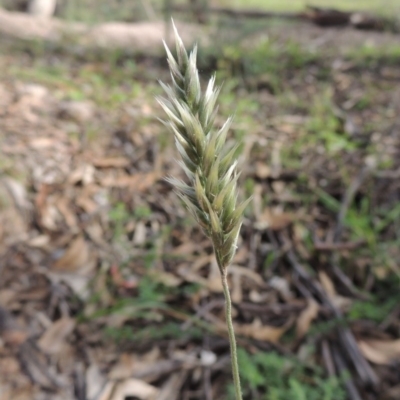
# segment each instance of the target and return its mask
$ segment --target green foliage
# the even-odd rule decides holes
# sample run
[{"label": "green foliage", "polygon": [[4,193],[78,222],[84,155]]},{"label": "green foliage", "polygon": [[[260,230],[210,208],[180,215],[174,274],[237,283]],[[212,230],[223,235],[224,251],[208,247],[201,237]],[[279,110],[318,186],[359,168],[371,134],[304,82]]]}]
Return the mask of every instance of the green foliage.
[{"label": "green foliage", "polygon": [[[102,62],[96,59],[80,67],[77,72],[71,71],[71,66],[63,62],[49,63],[48,58],[49,54],[45,53],[47,57],[41,57],[35,58],[32,66],[28,69],[18,65],[11,67],[10,73],[17,78],[32,82],[36,82],[48,86],[62,89],[64,99],[73,100],[91,100],[99,106],[105,108],[109,111],[114,110],[138,97],[142,97],[144,92],[142,88],[143,83],[134,78],[141,74],[132,58],[128,55],[120,52],[108,53],[104,57],[107,59]],[[158,87],[149,89],[156,93],[159,91]]]},{"label": "green foliage", "polygon": [[317,55],[294,41],[289,41],[282,45],[268,38],[257,44],[243,46],[236,44],[229,44],[224,46],[219,50],[218,63],[218,69],[225,78],[239,77],[244,78],[247,83],[255,82],[260,77],[273,92],[279,92],[282,84],[282,75],[283,71],[297,70],[301,73],[302,69],[317,60]]},{"label": "green foliage", "polygon": [[124,228],[125,224],[129,217],[130,216],[126,208],[125,203],[121,202],[119,202],[115,204],[115,205],[109,212],[109,216],[110,220],[114,223],[113,232],[114,240],[117,240],[122,237],[122,236],[124,232]]},{"label": "green foliage", "polygon": [[252,195],[254,193],[255,183],[254,179],[251,178],[247,178],[244,183],[245,192],[248,197]]},{"label": "green foliage", "polygon": [[54,87],[61,86],[68,92],[71,91],[74,93],[78,90],[77,86],[69,81],[68,77],[67,77],[69,73],[68,68],[64,65],[59,64],[55,65],[44,65],[39,61],[35,61],[33,66],[30,69],[22,68],[19,66],[14,66],[10,72],[14,76],[20,79],[23,79],[31,82],[34,81],[34,82]]},{"label": "green foliage", "polygon": [[399,299],[395,299],[395,303],[393,305],[393,301],[390,300],[383,305],[378,305],[371,302],[366,302],[358,301],[353,304],[348,314],[348,318],[351,320],[366,319],[371,320],[375,322],[381,322],[387,315]]},{"label": "green foliage", "polygon": [[141,205],[137,207],[136,207],[134,211],[134,216],[139,219],[144,218],[142,219],[148,218],[151,216],[152,212],[149,206],[147,205]]},{"label": "green foliage", "polygon": [[267,254],[266,258],[265,258],[263,266],[264,270],[268,270],[274,262],[278,256],[277,252],[275,251],[269,251]]},{"label": "green foliage", "polygon": [[[352,205],[347,211],[344,223],[351,231],[354,239],[364,239],[371,245],[375,245],[376,241],[376,234],[378,233],[375,229],[369,207],[369,200],[365,196],[359,205]],[[314,190],[321,202],[330,210],[335,214],[339,212],[341,206],[340,202],[320,188],[315,188]]]},{"label": "green foliage", "polygon": [[[337,9],[348,10],[353,11],[356,5],[358,10],[366,10],[382,12],[383,7],[389,13],[396,9],[397,2],[395,0],[382,2],[382,0],[359,0],[355,3],[347,0],[314,0],[308,3],[303,0],[267,0],[269,1],[261,0],[237,0],[234,4],[238,7],[258,8],[263,9],[277,11],[286,11],[290,12],[299,11],[304,11],[304,4],[311,4],[315,6],[336,8]],[[385,7],[381,6],[385,3]]]},{"label": "green foliage", "polygon": [[383,63],[387,65],[397,65],[400,59],[400,45],[389,45],[383,46],[365,45],[354,48],[346,53],[347,58],[354,62],[358,65],[364,67],[374,68]]},{"label": "green foliage", "polygon": [[[379,238],[383,231],[391,227],[395,227],[400,218],[400,204],[396,204],[393,208],[388,210],[387,208],[373,210],[371,209],[369,197],[365,196],[360,202],[351,204],[347,212],[344,220],[344,224],[350,232],[350,236],[352,240],[365,240],[367,244],[367,248],[362,248],[352,253],[354,257],[364,254],[368,257],[373,270],[380,270],[379,276],[385,277],[389,271],[396,271],[399,275],[399,271],[394,260],[398,258],[398,251],[400,240],[381,242]],[[335,214],[339,212],[341,202],[319,188],[314,188],[314,191],[323,205]]]},{"label": "green foliage", "polygon": [[350,320],[368,319],[377,323],[381,323],[393,310],[400,302],[400,295],[396,292],[398,292],[398,287],[396,284],[395,292],[392,288],[393,294],[389,297],[387,291],[382,299],[375,297],[368,301],[357,301],[353,303],[351,308],[346,317]]},{"label": "green foliage", "polygon": [[151,278],[150,276],[145,276],[141,278],[138,289],[139,295],[137,300],[145,302],[150,301],[159,302],[163,301],[165,296],[165,292],[169,289],[165,287],[165,286]]},{"label": "green foliage", "polygon": [[313,323],[308,333],[308,337],[319,336],[323,335],[325,336],[331,334],[334,330],[340,326],[346,326],[347,324],[346,320],[342,318],[343,319],[333,319],[325,321],[317,322]]},{"label": "green foliage", "polygon": [[373,96],[371,95],[365,94],[360,98],[359,98],[354,106],[355,109],[361,111],[368,108],[372,105],[373,105]]},{"label": "green foliage", "polygon": [[[255,132],[260,129],[260,122],[258,121],[258,117],[260,109],[260,104],[254,95],[246,91],[243,95],[238,94],[238,90],[244,90],[242,89],[237,89],[238,80],[234,78],[230,78],[228,81],[223,83],[219,99],[221,112],[226,118],[232,114],[232,104],[235,105],[234,123],[231,130],[237,142],[243,144],[246,140],[249,132]],[[240,155],[243,149],[243,145],[240,145],[236,154],[236,156]]]},{"label": "green foliage", "polygon": [[[145,20],[149,17],[148,13],[149,9],[152,10],[154,5],[149,4],[145,7],[143,2],[139,1],[123,0],[116,1],[104,0],[73,0],[67,2],[61,9],[61,16],[67,20],[81,21],[91,24],[107,21],[116,21],[121,20],[125,21],[140,20]],[[156,2],[161,8],[161,2],[158,0]]]},{"label": "green foliage", "polygon": [[[322,370],[314,365],[304,365],[294,358],[284,357],[274,352],[268,353],[260,352],[252,355],[243,349],[239,349],[238,355],[241,373],[244,397],[255,398],[263,400],[345,400],[345,393],[339,379],[333,378],[325,378]],[[228,394],[227,399],[233,399],[232,393],[232,389],[228,387]]]},{"label": "green foliage", "polygon": [[323,143],[327,153],[331,155],[339,152],[343,150],[348,151],[355,150],[356,146],[349,136],[343,131],[340,121],[334,112],[335,107],[332,101],[332,94],[330,90],[326,90],[323,94],[319,93],[316,97],[312,108],[311,109],[311,117],[308,124],[308,129],[311,133],[312,137],[314,137],[313,144],[317,144],[319,141]]}]

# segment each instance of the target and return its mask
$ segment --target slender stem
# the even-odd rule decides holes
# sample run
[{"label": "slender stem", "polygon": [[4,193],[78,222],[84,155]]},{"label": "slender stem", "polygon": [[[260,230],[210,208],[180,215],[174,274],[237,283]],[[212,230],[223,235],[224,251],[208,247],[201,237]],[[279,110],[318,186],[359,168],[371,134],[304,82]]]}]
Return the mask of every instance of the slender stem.
[{"label": "slender stem", "polygon": [[227,268],[223,268],[221,276],[224,295],[225,297],[225,309],[226,323],[227,325],[230,344],[231,360],[232,370],[234,385],[235,390],[236,400],[242,400],[242,395],[240,381],[239,370],[237,356],[237,349],[235,336],[234,329],[232,321],[232,306],[230,294],[229,287],[227,279]]}]

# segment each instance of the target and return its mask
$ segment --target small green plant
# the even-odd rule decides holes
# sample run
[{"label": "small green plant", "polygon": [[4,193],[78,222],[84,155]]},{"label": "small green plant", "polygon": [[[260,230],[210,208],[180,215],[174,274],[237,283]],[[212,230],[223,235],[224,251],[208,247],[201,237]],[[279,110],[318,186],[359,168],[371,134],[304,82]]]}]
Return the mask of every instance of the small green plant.
[{"label": "small green plant", "polygon": [[182,158],[181,165],[189,180],[189,184],[175,178],[167,179],[178,191],[179,196],[212,241],[215,255],[220,272],[225,300],[225,312],[231,351],[231,360],[236,400],[242,400],[235,337],[231,312],[231,301],[227,278],[229,265],[236,251],[236,245],[242,222],[242,215],[250,199],[237,206],[237,182],[239,175],[236,171],[236,157],[239,147],[238,143],[230,148],[224,145],[231,122],[230,117],[219,131],[213,127],[217,109],[216,103],[220,88],[214,88],[215,77],[210,78],[205,94],[201,91],[196,59],[197,47],[188,55],[181,39],[174,25],[177,59],[172,54],[165,44],[172,80],[172,86],[161,84],[168,98],[160,98],[159,102],[167,115],[167,120],[162,122],[174,133],[177,148]]},{"label": "small green plant", "polygon": [[332,94],[330,90],[328,90],[321,96],[316,97],[315,102],[311,110],[311,117],[308,126],[308,130],[311,132],[317,143],[322,142],[328,154],[333,155],[342,151],[352,152],[356,147],[355,142],[344,132],[339,119],[334,111],[334,105],[332,101]]},{"label": "small green plant", "polygon": [[114,234],[114,240],[117,240],[121,238],[124,232],[124,225],[127,219],[128,217],[129,219],[129,214],[124,203],[123,202],[119,202],[110,210],[109,215],[110,220],[113,222],[114,226],[113,232]]},{"label": "small green plant", "polygon": [[236,38],[234,43],[222,45],[218,50],[218,54],[213,54],[217,61],[218,68],[226,79],[235,80],[235,85],[239,86],[242,80],[250,87],[260,84],[268,88],[274,93],[278,93],[282,91],[283,80],[281,75],[293,70],[297,70],[299,75],[303,73],[304,68],[318,60],[317,54],[308,50],[295,41],[287,41],[284,45],[268,38],[257,43],[252,43],[249,47],[248,42],[244,45],[238,43],[242,38]]},{"label": "small green plant", "polygon": [[352,306],[348,314],[348,320],[354,320],[367,319],[373,321],[377,323],[381,323],[395,308],[399,301],[399,296],[394,295],[394,296],[383,302],[379,302],[375,299],[368,301],[356,301]]},{"label": "small green plant", "polygon": [[[305,365],[301,363],[293,357],[281,356],[274,352],[267,353],[261,352],[252,355],[240,347],[238,354],[239,363],[242,373],[243,393],[259,400],[345,400],[345,393],[342,387],[340,379],[334,378],[325,378],[322,369],[312,365]],[[233,398],[232,388],[229,386],[227,400]],[[267,388],[265,384],[265,376],[269,377]]]},{"label": "small green plant", "polygon": [[348,51],[346,55],[348,59],[352,61],[359,66],[371,68],[375,68],[381,64],[396,65],[400,58],[400,48],[399,44],[393,45],[375,46],[366,44],[366,45],[357,47]]}]

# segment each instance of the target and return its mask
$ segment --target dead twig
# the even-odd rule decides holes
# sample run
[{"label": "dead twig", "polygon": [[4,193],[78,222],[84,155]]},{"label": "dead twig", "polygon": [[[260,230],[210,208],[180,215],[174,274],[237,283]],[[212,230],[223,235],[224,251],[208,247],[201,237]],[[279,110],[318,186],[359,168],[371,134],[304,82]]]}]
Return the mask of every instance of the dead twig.
[{"label": "dead twig", "polygon": [[349,370],[346,365],[345,360],[342,356],[338,347],[335,346],[333,349],[333,358],[339,375],[344,375],[346,372],[349,377],[345,379],[345,386],[348,394],[351,400],[362,400],[357,388],[354,383],[350,376]]},{"label": "dead twig", "polygon": [[[344,326],[337,327],[338,337],[347,354],[364,385],[368,386],[377,387],[378,385],[378,378],[373,370],[362,354],[358,346],[353,334],[348,327]],[[290,263],[303,282],[304,286],[312,293],[314,298],[324,305],[328,306],[332,311],[335,317],[339,319],[343,319],[342,313],[332,302],[326,294],[323,288],[319,283],[304,267],[298,260],[293,250],[289,249],[286,254],[287,259]],[[283,243],[288,243],[288,240],[282,233],[280,237]]]},{"label": "dead twig", "polygon": [[322,355],[325,366],[329,376],[331,377],[336,375],[335,374],[334,361],[332,357],[332,353],[328,340],[323,340],[322,343]]},{"label": "dead twig", "polygon": [[314,249],[318,251],[334,251],[353,250],[365,244],[365,240],[357,240],[359,241],[343,242],[314,242]]},{"label": "dead twig", "polygon": [[334,231],[333,241],[334,243],[338,242],[342,233],[345,218],[348,210],[350,206],[353,201],[355,195],[368,175],[370,171],[370,167],[365,166],[353,180],[343,196],[339,212],[337,216],[337,223],[336,227]]},{"label": "dead twig", "polygon": [[[337,224],[333,234],[333,244],[338,244],[343,230],[345,220],[348,210],[354,199],[355,195],[369,174],[370,170],[370,166],[365,166],[353,180],[343,196],[337,218]],[[351,280],[345,275],[339,265],[339,255],[337,252],[331,255],[331,271],[335,276],[346,288],[353,296],[362,299],[366,299],[369,297],[361,293],[353,284]]]},{"label": "dead twig", "polygon": [[19,359],[22,366],[29,376],[32,381],[44,388],[52,390],[65,387],[49,368],[45,355],[41,352],[33,341],[27,340],[20,346],[19,353]]}]

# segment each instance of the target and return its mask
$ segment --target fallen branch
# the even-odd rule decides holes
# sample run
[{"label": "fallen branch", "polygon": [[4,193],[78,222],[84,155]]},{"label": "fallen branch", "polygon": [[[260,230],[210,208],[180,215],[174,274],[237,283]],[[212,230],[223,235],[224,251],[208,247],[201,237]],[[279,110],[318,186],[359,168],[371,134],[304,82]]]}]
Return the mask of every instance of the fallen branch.
[{"label": "fallen branch", "polygon": [[[349,208],[351,205],[357,192],[370,173],[370,167],[365,166],[353,180],[343,196],[337,218],[337,224],[333,233],[333,243],[338,245],[344,226],[345,219]],[[352,282],[342,270],[339,265],[340,255],[336,252],[331,255],[330,260],[332,272],[342,283],[349,291],[353,295],[361,299],[366,300],[366,297],[355,288]]]},{"label": "fallen branch", "polygon": [[346,12],[330,8],[325,8],[308,6],[304,12],[297,13],[295,12],[273,12],[256,9],[238,9],[226,7],[211,6],[202,8],[201,10],[195,9],[191,6],[183,5],[174,5],[168,9],[163,11],[170,13],[171,11],[178,12],[192,13],[200,22],[205,22],[209,14],[227,16],[236,19],[244,18],[259,19],[274,18],[292,20],[300,20],[312,23],[322,27],[343,26],[350,26],[356,29],[380,31],[388,31],[397,32],[398,28],[395,20],[369,14],[362,12]]},{"label": "fallen branch", "polygon": [[342,242],[321,242],[319,241],[314,243],[314,249],[317,251],[336,251],[353,250],[365,244],[365,240],[356,240],[358,241]]},{"label": "fallen branch", "polygon": [[[0,8],[0,35],[13,38],[31,41],[39,41],[51,43],[58,45],[68,44],[69,48],[75,47],[79,49],[88,50],[106,49],[111,50],[116,49],[126,51],[130,53],[150,55],[159,55],[163,54],[162,40],[166,38],[169,43],[168,26],[163,22],[148,22],[134,23],[112,22],[91,26],[81,23],[73,23],[54,18],[41,18],[18,12],[9,12]],[[190,44],[200,39],[200,32],[197,27],[182,23],[177,23],[184,42]]]},{"label": "fallen branch", "polygon": [[353,379],[351,378],[350,369],[347,367],[345,359],[341,353],[341,349],[336,346],[334,346],[332,353],[333,353],[333,357],[338,372],[338,376],[346,376],[344,383],[348,394],[351,400],[362,400],[357,388],[354,383]]},{"label": "fallen branch", "polygon": [[[203,9],[202,12],[206,14],[216,14],[228,16],[234,18],[252,18],[256,19],[271,18],[294,19],[303,19],[304,15],[300,13],[278,12],[270,12],[257,9],[236,9],[227,7],[211,6]],[[182,12],[193,13],[193,7],[185,5],[173,5],[169,11]]]}]

